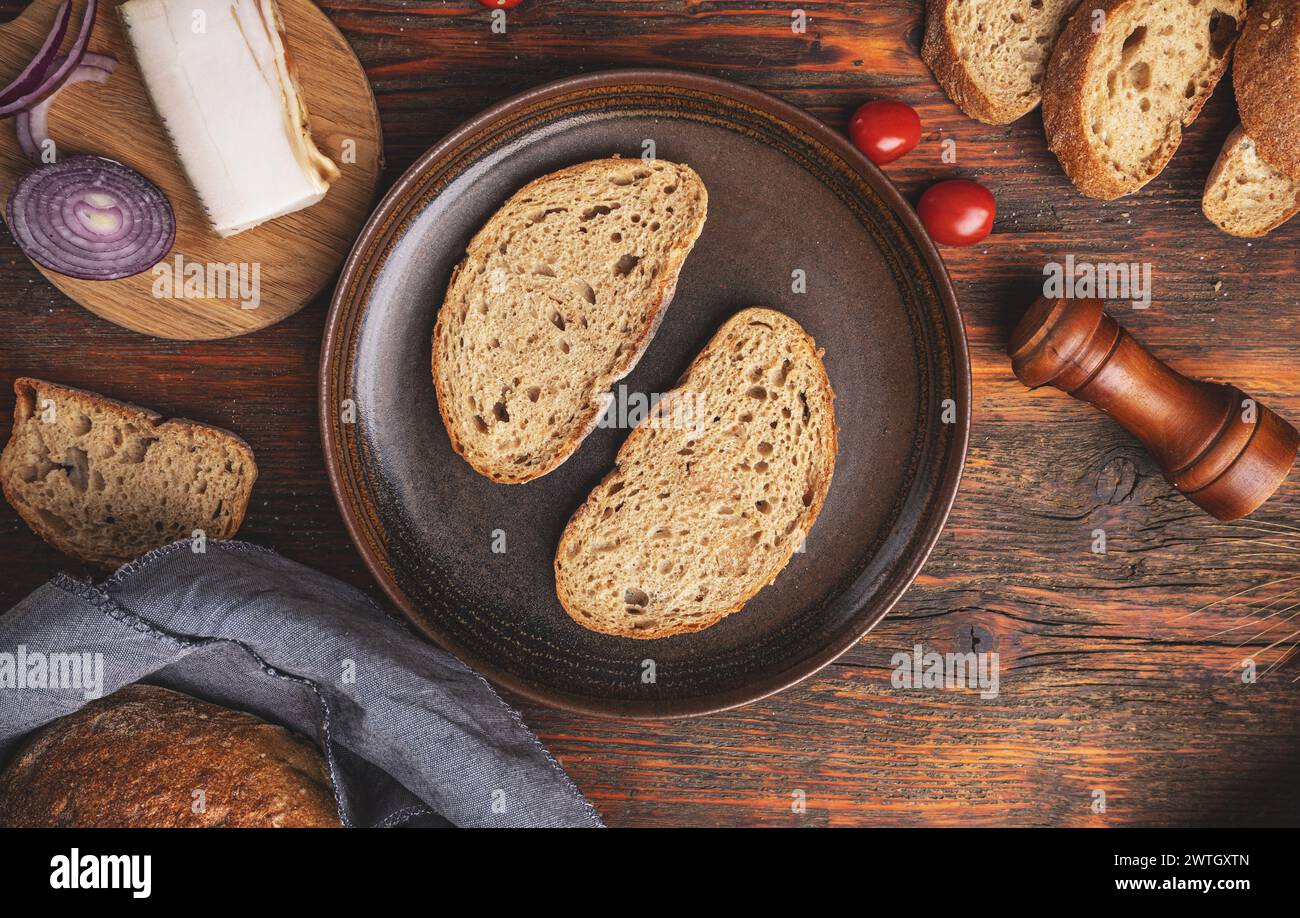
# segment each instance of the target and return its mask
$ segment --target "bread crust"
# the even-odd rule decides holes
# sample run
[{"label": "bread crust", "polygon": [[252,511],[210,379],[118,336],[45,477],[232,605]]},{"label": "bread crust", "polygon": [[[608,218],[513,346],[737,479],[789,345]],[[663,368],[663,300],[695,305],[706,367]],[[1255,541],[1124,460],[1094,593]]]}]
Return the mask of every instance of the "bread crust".
[{"label": "bread crust", "polygon": [[162,688],[137,684],[126,687],[36,731],[0,776],[0,827],[148,828],[235,827],[339,827],[341,823],[326,762],[313,742],[256,717]]},{"label": "bread crust", "polygon": [[19,377],[13,382],[16,399],[11,436],[0,456],[0,492],[29,527],[44,541],[59,551],[86,565],[111,570],[134,558],[123,556],[113,556],[81,552],[72,541],[61,535],[28,508],[11,486],[13,456],[17,446],[17,433],[22,423],[30,419],[35,410],[38,389],[50,390],[68,397],[87,401],[125,420],[146,423],[165,436],[172,430],[190,430],[200,438],[236,448],[245,455],[249,472],[242,499],[232,511],[229,526],[209,534],[212,539],[232,538],[243,522],[258,473],[254,454],[250,446],[236,434],[218,427],[182,418],[165,419],[158,412],[86,390],[29,377]]},{"label": "bread crust", "polygon": [[[473,459],[461,441],[445,406],[449,396],[446,379],[441,367],[439,341],[446,321],[448,301],[444,300],[437,317],[432,338],[432,371],[439,412],[453,449],[478,473],[501,484],[523,484],[545,475],[561,465],[595,429],[612,395],[608,393],[592,404],[580,418],[573,434],[568,437],[552,460],[528,474],[514,475]],[[700,218],[692,234],[669,248],[667,262],[658,283],[652,317],[614,371],[611,384],[625,378],[637,365],[656,334],[674,295],[681,268],[703,229],[707,214],[707,189],[700,180],[702,199]],[[585,161],[539,177],[521,188],[486,222],[468,246],[471,251],[477,239],[500,211],[509,208],[515,200],[526,195],[537,186],[595,166],[601,166],[612,169],[626,167],[631,161],[615,156],[600,160]],[[447,291],[455,290],[456,280],[470,258],[469,252],[453,269]]]},{"label": "bread crust", "polygon": [[1300,7],[1292,0],[1254,0],[1247,15],[1246,24],[1235,51],[1233,78],[1241,120],[1246,132],[1255,142],[1258,155],[1275,169],[1295,180],[1300,180]]},{"label": "bread crust", "polygon": [[743,310],[725,322],[694,359],[673,388],[629,435],[616,456],[615,465],[572,516],[564,530],[557,548],[553,564],[559,601],[569,616],[585,628],[609,635],[641,639],[655,639],[704,630],[744,607],[756,594],[775,580],[788,564],[795,550],[793,546],[753,580],[752,585],[740,600],[709,617],[655,630],[609,628],[603,622],[582,617],[576,599],[566,588],[565,579],[561,575],[559,559],[567,550],[582,517],[593,512],[605,484],[618,474],[633,445],[651,429],[652,419],[658,417],[672,399],[685,385],[697,367],[715,352],[725,346],[726,332],[732,324],[757,319],[791,324],[797,327],[801,342],[814,356],[820,385],[817,394],[830,421],[823,436],[820,453],[823,457],[822,473],[808,510],[807,523],[803,530],[805,537],[817,520],[830,487],[838,449],[838,430],[833,407],[834,393],[819,350],[813,338],[792,319],[779,311],[758,307]]},{"label": "bread crust", "polygon": [[[1081,192],[1093,198],[1111,200],[1139,190],[1162,172],[1181,143],[1181,128],[1193,123],[1224,73],[1231,58],[1229,46],[1210,75],[1207,87],[1197,93],[1182,120],[1177,137],[1150,166],[1147,178],[1136,184],[1115,176],[1088,139],[1087,118],[1083,103],[1087,87],[1104,77],[1095,71],[1096,53],[1109,36],[1114,21],[1136,8],[1140,9],[1146,0],[1095,0],[1078,6],[1059,37],[1051,55],[1043,91],[1043,120],[1049,148],[1057,156],[1068,176]],[[1107,24],[1101,32],[1093,32],[1092,23],[1097,10],[1103,15]],[[1236,20],[1240,29],[1245,0],[1227,0],[1241,9]]]}]

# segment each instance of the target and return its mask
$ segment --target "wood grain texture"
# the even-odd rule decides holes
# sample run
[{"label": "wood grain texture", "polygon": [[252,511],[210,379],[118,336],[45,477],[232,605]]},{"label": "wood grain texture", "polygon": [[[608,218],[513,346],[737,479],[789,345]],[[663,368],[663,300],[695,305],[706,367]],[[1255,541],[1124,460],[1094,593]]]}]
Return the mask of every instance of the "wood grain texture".
[{"label": "wood grain texture", "polygon": [[[117,13],[118,0],[100,4],[89,50],[115,57],[118,64],[106,85],[85,84],[69,88],[51,107],[50,135],[63,155],[68,151],[97,153],[124,162],[156,183],[170,199],[177,218],[177,239],[163,263],[172,268],[175,288],[157,288],[153,271],[110,282],[82,281],[39,268],[49,281],[97,315],[144,334],[184,340],[224,338],[266,327],[296,312],[325,288],[337,271],[374,204],[383,158],[378,112],[360,63],[336,28],[310,0],[278,0],[287,27],[286,46],[302,85],[317,146],[340,167],[341,174],[320,203],[223,240],[214,233],[152,108]],[[0,83],[16,75],[47,34],[61,0],[36,0],[17,18],[0,29]],[[180,290],[185,276],[174,268],[178,256],[184,265],[247,265],[246,279],[258,282],[254,297],[226,285],[202,291],[206,296]],[[15,182],[32,168],[19,148],[12,127],[0,129],[0,195],[6,200]],[[74,21],[80,23],[83,7],[74,3]]]},{"label": "wood grain texture", "polygon": [[[470,0],[410,5],[394,0],[341,0],[324,5],[365,63],[380,102],[390,182],[425,148],[481,108],[545,80],[620,65],[668,65],[726,77],[773,92],[842,128],[856,105],[873,95],[900,98],[918,107],[927,131],[921,147],[886,170],[912,200],[937,176],[979,176],[999,198],[994,236],[969,250],[944,250],[963,309],[974,358],[973,430],[967,472],[947,529],[920,578],[893,614],[842,660],[792,690],[734,713],[651,725],[605,722],[524,705],[523,713],[611,825],[1127,825],[1296,823],[1300,818],[1300,669],[1287,665],[1245,685],[1236,666],[1249,652],[1234,646],[1275,624],[1258,649],[1300,627],[1292,609],[1252,628],[1242,624],[1300,600],[1300,592],[1260,614],[1239,599],[1190,615],[1205,604],[1300,571],[1292,543],[1262,534],[1260,520],[1300,527],[1300,482],[1295,475],[1251,520],[1221,525],[1173,492],[1141,447],[1106,417],[1052,390],[1029,392],[1014,379],[1005,352],[1009,331],[1041,289],[1043,263],[1065,257],[1152,262],[1156,297],[1147,311],[1112,306],[1127,329],[1187,376],[1233,382],[1294,422],[1300,419],[1298,222],[1254,243],[1221,235],[1199,212],[1202,184],[1237,115],[1226,79],[1164,173],[1134,197],[1101,204],[1076,193],[1045,146],[1037,112],[1003,128],[972,123],[947,101],[919,59],[921,0],[800,3],[809,16],[806,35],[791,32],[790,4],[529,0],[509,14],[506,35],[490,33],[491,12]],[[51,378],[231,428],[251,442],[262,471],[242,535],[372,590],[333,507],[319,452],[313,388],[325,298],[273,328],[234,340],[184,345],[142,338],[86,314],[45,282],[5,237],[0,237],[0,302],[9,313],[0,345],[0,392],[23,372]],[[900,690],[891,686],[892,655],[919,643],[932,650],[995,650],[1002,657],[1000,694],[989,701],[972,692]],[[8,606],[66,563],[0,505],[0,606]],[[957,165],[940,160],[945,139],[956,140]],[[1096,528],[1106,530],[1106,554],[1090,551]],[[7,435],[10,405],[0,399],[0,435]],[[1261,589],[1268,602],[1300,583]],[[1106,812],[1092,812],[1097,790],[1106,792]],[[798,791],[806,796],[806,812],[791,809]]]}]

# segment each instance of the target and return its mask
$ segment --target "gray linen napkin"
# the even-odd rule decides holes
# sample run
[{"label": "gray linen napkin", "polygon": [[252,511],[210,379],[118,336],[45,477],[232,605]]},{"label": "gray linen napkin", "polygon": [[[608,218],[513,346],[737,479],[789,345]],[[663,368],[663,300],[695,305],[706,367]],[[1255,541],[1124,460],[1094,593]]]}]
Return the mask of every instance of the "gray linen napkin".
[{"label": "gray linen napkin", "polygon": [[[572,827],[601,825],[595,811],[525,725],[484,680],[447,653],[421,639],[364,594],[335,579],[245,542],[209,542],[201,554],[182,540],[127,565],[99,586],[60,574],[0,617],[0,764],[8,762],[27,733],[125,685],[144,680],[251,713],[315,739],[326,752],[344,825],[365,826],[418,825]],[[41,668],[59,678],[41,679]]]}]

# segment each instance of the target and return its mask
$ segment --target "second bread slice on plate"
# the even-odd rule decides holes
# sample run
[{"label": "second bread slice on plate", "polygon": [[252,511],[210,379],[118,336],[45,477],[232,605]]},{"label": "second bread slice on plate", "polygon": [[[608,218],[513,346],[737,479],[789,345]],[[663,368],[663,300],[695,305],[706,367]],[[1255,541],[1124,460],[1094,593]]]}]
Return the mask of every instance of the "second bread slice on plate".
[{"label": "second bread slice on plate", "polygon": [[656,638],[705,629],[738,609],[781,573],[817,518],[832,480],[837,447],[832,391],[816,344],[792,318],[768,309],[746,309],[725,323],[671,391],[630,435],[618,453],[615,469],[598,485],[568,523],[554,558],[557,593],[564,608],[578,624],[598,632],[636,638]]},{"label": "second bread slice on plate", "polygon": [[662,160],[645,161],[613,158],[582,163],[537,179],[512,196],[471,240],[465,259],[455,269],[433,333],[432,369],[440,411],[453,448],[478,472],[500,483],[524,483],[545,474],[565,461],[598,422],[613,384],[631,371],[650,342],[673,295],[680,269],[705,224],[708,191],[690,167]]}]

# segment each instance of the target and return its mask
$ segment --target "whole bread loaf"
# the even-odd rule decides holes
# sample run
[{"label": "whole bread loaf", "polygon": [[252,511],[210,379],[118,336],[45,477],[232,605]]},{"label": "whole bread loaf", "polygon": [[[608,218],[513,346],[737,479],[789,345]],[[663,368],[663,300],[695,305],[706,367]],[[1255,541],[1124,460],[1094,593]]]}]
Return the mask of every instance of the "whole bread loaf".
[{"label": "whole bread loaf", "polygon": [[230,539],[241,525],[258,472],[252,451],[242,439],[227,431],[185,419],[163,420],[157,413],[89,392],[31,378],[18,378],[14,385],[16,400],[11,438],[0,455],[0,489],[27,524],[49,544],[87,564],[111,569],[160,546],[202,530],[208,539]]},{"label": "whole bread loaf", "polygon": [[221,827],[336,827],[341,824],[326,763],[316,746],[304,738],[245,713],[230,710],[166,689],[138,684],[129,686],[41,729],[24,746],[0,776],[0,827],[152,828]]},{"label": "whole bread loaf", "polygon": [[1139,190],[1162,171],[1181,143],[1183,128],[1193,123],[1226,69],[1245,11],[1245,0],[1091,0],[1080,5],[1058,39],[1049,64],[1043,91],[1043,114],[1048,143],[1074,184],[1086,195],[1110,200]]},{"label": "whole bread loaf", "polygon": [[432,369],[439,409],[453,448],[478,472],[500,483],[523,483],[544,475],[567,459],[599,421],[613,384],[634,368],[654,334],[673,295],[680,269],[703,227],[707,209],[706,187],[691,168],[662,160],[645,161],[613,158],[579,164],[534,180],[510,198],[471,240],[465,259],[455,268],[432,335]]},{"label": "whole bread loaf", "polygon": [[780,574],[816,520],[832,480],[837,447],[832,390],[814,340],[790,317],[769,309],[746,309],[725,323],[670,392],[628,437],[617,456],[616,466],[593,491],[566,526],[554,559],[557,593],[565,610],[581,626],[604,633],[636,638],[658,638],[707,628],[738,609]]},{"label": "whole bread loaf", "polygon": [[1241,120],[1246,132],[1256,143],[1260,157],[1268,164],[1292,179],[1300,180],[1300,4],[1293,0],[1253,0],[1235,53],[1233,79]]},{"label": "whole bread loaf", "polygon": [[1203,213],[1223,231],[1235,236],[1253,238],[1264,236],[1300,212],[1300,182],[1276,170],[1260,157],[1255,141],[1239,126],[1228,138],[1207,181],[1202,200]]},{"label": "whole bread loaf", "polygon": [[1042,85],[1051,51],[1077,0],[928,0],[926,7],[926,27],[921,56],[952,100],[970,117],[991,124],[1011,123],[1037,106],[1041,100]]}]

